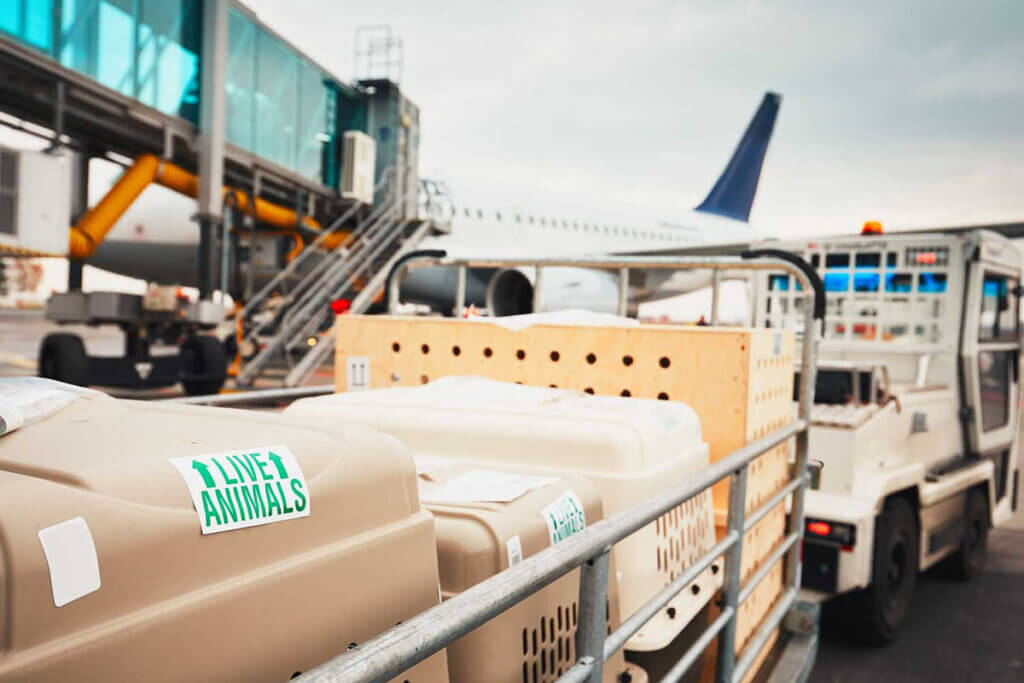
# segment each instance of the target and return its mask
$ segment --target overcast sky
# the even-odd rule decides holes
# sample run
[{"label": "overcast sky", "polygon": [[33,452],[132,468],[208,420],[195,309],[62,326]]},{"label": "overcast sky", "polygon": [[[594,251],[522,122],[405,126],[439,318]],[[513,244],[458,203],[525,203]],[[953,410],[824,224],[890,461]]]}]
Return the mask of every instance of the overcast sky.
[{"label": "overcast sky", "polygon": [[893,228],[1023,219],[1024,211],[1024,3],[1020,0],[885,2],[820,2],[811,0],[662,2],[425,2],[419,1],[245,0],[262,19],[344,80],[353,77],[353,42],[356,26],[386,23],[404,40],[403,90],[421,107],[421,172],[450,182],[459,204],[507,199],[505,205],[572,203],[599,219],[602,205],[635,206],[641,214],[669,219],[702,200],[724,165],[765,90],[784,95],[751,220],[773,234],[856,230],[865,219],[876,219]]}]

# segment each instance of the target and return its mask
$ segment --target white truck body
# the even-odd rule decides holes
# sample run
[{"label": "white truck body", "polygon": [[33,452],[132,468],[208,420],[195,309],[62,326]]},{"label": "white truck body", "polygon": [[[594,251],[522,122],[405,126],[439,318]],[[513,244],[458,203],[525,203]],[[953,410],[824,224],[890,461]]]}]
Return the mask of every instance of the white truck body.
[{"label": "white truck body", "polygon": [[[764,244],[799,255],[818,271],[826,287],[827,309],[819,353],[816,405],[812,414],[809,457],[822,463],[819,489],[807,491],[803,579],[805,597],[821,598],[870,586],[874,580],[876,525],[887,502],[895,495],[909,502],[917,518],[916,569],[923,570],[959,551],[965,541],[968,495],[986,495],[989,525],[997,526],[1011,518],[1019,499],[1019,319],[1021,254],[1010,241],[992,232],[871,235]],[[763,273],[755,279],[757,326],[801,328],[803,319],[790,277]]]}]

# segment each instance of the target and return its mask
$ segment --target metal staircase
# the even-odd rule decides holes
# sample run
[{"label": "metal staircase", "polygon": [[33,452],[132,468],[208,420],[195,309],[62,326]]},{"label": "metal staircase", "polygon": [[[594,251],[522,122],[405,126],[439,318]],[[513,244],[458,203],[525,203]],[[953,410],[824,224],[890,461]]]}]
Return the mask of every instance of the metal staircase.
[{"label": "metal staircase", "polygon": [[372,211],[353,227],[341,246],[331,250],[325,246],[355,217],[355,208],[337,219],[250,300],[239,314],[243,334],[240,347],[258,349],[248,360],[244,359],[236,377],[238,386],[251,386],[257,378],[283,375],[284,386],[298,386],[331,357],[335,340],[331,332],[334,314],[329,303],[338,299],[350,300],[349,313],[364,313],[380,294],[392,265],[433,230],[433,221],[403,216],[402,208],[405,204],[395,191],[394,174],[387,171],[375,190],[378,199]]}]

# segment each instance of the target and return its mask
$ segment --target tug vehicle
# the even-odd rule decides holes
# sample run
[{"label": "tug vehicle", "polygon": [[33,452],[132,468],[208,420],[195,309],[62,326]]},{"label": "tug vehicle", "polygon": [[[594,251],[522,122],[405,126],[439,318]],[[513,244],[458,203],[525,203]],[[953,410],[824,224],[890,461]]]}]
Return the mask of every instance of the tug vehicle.
[{"label": "tug vehicle", "polygon": [[[1019,495],[1019,426],[1021,254],[1008,239],[990,231],[883,235],[866,229],[863,235],[776,243],[769,246],[801,256],[823,279],[827,300],[809,439],[809,458],[822,464],[819,489],[807,492],[802,584],[804,596],[819,600],[854,593],[843,601],[857,633],[874,645],[894,641],[910,607],[917,573],[943,562],[958,578],[969,579],[984,569],[989,528],[1007,522],[1017,508]],[[768,273],[755,277],[756,325],[777,328],[800,328],[803,318],[797,283],[790,276]]]}]

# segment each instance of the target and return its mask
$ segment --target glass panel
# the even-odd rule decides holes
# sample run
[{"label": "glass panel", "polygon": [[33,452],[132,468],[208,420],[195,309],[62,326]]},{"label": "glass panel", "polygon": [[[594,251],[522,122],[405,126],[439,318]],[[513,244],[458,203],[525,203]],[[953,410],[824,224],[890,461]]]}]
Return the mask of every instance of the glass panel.
[{"label": "glass panel", "polygon": [[861,268],[864,267],[872,267],[876,268],[880,266],[881,260],[881,253],[859,253],[855,255],[855,267]]},{"label": "glass panel", "polygon": [[255,97],[255,153],[288,168],[294,168],[296,159],[298,75],[299,59],[288,47],[262,30],[257,31],[257,91]]},{"label": "glass panel", "polygon": [[0,5],[0,31],[6,32],[22,42],[50,54],[52,46],[52,0],[1,0]]},{"label": "glass panel", "polygon": [[254,105],[256,74],[256,27],[235,9],[230,7],[228,23],[228,54],[226,66],[226,138],[229,142],[245,149],[251,150],[255,149],[254,132]]},{"label": "glass panel", "polygon": [[855,271],[854,276],[854,291],[859,292],[874,292],[878,291],[880,282],[880,274],[876,271]]},{"label": "glass panel", "polygon": [[998,352],[980,351],[978,357],[978,363],[982,420],[982,431],[990,431],[1008,424],[1009,410],[1010,369],[1011,355],[1014,351],[1002,351]]},{"label": "glass panel", "polygon": [[911,273],[886,273],[885,277],[886,289],[887,292],[910,292],[912,288],[912,282],[913,278]]},{"label": "glass panel", "polygon": [[1018,324],[1017,315],[1018,307],[1011,304],[1010,295],[1017,289],[1018,281],[1004,276],[986,275],[983,282],[982,300],[979,321],[979,341],[1010,340],[1015,340],[1017,336]]},{"label": "glass panel", "polygon": [[298,110],[298,137],[297,164],[295,170],[307,177],[321,179],[322,151],[325,144],[331,141],[331,135],[327,128],[328,92],[320,72],[304,61],[301,65],[301,75],[299,83]]},{"label": "glass panel", "polygon": [[789,276],[785,275],[771,275],[769,278],[769,290],[782,291],[789,291]]},{"label": "glass panel", "polygon": [[918,291],[924,293],[942,293],[946,291],[947,283],[947,277],[945,273],[925,272],[921,272],[919,276]]},{"label": "glass panel", "polygon": [[826,255],[826,268],[849,267],[849,253],[830,253]]},{"label": "glass panel", "polygon": [[826,291],[831,292],[844,292],[849,290],[849,273],[845,271],[840,272],[826,272],[824,279],[824,283]]}]

